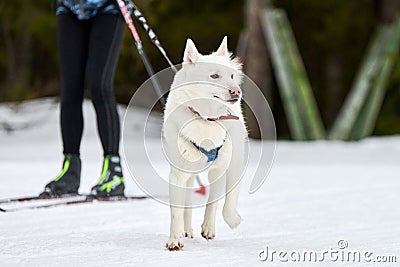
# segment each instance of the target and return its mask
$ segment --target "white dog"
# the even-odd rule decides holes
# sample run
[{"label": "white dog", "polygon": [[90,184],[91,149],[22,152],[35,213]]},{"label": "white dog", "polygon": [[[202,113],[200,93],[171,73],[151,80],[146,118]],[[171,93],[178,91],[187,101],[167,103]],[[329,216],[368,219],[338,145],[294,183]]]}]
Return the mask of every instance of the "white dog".
[{"label": "white dog", "polygon": [[227,38],[225,37],[217,51],[209,55],[200,55],[191,39],[187,40],[183,61],[182,69],[178,71],[171,86],[164,114],[164,133],[166,144],[166,151],[171,167],[169,182],[171,213],[170,239],[166,246],[169,250],[180,250],[183,246],[183,237],[193,238],[193,231],[191,225],[191,204],[190,195],[194,180],[197,173],[207,170],[210,187],[201,233],[207,240],[215,237],[215,217],[218,199],[225,195],[225,202],[222,213],[225,221],[232,229],[237,227],[240,223],[241,219],[237,211],[237,202],[239,190],[238,184],[243,173],[245,158],[245,143],[247,139],[247,133],[240,105],[242,94],[240,87],[242,76],[241,65],[236,58],[232,58],[227,46]]}]

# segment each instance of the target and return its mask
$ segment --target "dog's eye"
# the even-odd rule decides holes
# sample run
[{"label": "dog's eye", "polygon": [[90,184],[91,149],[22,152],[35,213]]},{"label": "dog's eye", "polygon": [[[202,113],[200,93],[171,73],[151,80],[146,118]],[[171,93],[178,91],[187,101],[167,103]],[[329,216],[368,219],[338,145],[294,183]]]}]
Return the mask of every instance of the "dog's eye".
[{"label": "dog's eye", "polygon": [[234,79],[234,75],[232,73],[231,75],[231,79]]},{"label": "dog's eye", "polygon": [[213,79],[219,79],[220,77],[220,75],[216,73],[209,76]]}]

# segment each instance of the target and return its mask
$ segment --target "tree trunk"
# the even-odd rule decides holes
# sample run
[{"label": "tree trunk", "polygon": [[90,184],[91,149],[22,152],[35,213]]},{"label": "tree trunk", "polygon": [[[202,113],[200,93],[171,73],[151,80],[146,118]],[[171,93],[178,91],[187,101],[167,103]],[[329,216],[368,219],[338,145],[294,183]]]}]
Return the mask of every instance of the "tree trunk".
[{"label": "tree trunk", "polygon": [[[245,66],[244,68],[245,72],[255,83],[263,93],[272,109],[272,98],[270,68],[267,48],[260,22],[260,12],[270,4],[271,0],[246,0],[246,14],[245,25],[246,29],[247,43],[245,57]],[[252,113],[257,112],[257,108],[261,105],[265,105],[264,100],[257,98],[249,92],[244,92],[245,96],[245,101],[251,105],[252,112],[249,107],[245,107],[246,118],[246,122],[249,129],[249,136],[260,140],[261,136],[259,127],[262,127],[262,122],[257,122]]]},{"label": "tree trunk", "polygon": [[398,10],[400,6],[400,2],[397,0],[376,0],[375,3],[377,11],[377,14],[379,18],[380,22],[385,23],[383,24],[388,24],[392,23]]},{"label": "tree trunk", "polygon": [[10,88],[13,83],[16,79],[17,75],[17,71],[16,54],[14,48],[14,43],[11,34],[10,24],[8,19],[5,19],[3,24],[2,27],[3,35],[5,46],[7,58],[7,68],[6,75],[5,84],[4,88],[8,88],[6,90]]},{"label": "tree trunk", "polygon": [[10,16],[5,16],[2,20],[3,24],[1,24],[7,59],[6,57],[7,66],[6,75],[4,84],[5,92],[5,96],[10,100],[17,100],[25,96],[30,93],[30,83],[32,76],[31,59],[32,61],[32,37],[28,26],[29,20],[29,12],[32,12],[32,5],[26,1],[24,9],[22,9],[19,17],[13,18]]},{"label": "tree trunk", "polygon": [[338,96],[342,95],[344,91],[343,80],[343,71],[342,73],[343,66],[340,59],[340,55],[334,52],[332,52],[327,56],[327,60],[325,64],[326,92],[325,96],[323,100],[324,106],[323,104],[324,109],[323,112],[326,125],[330,126],[334,122],[337,113],[340,108],[342,101]]}]

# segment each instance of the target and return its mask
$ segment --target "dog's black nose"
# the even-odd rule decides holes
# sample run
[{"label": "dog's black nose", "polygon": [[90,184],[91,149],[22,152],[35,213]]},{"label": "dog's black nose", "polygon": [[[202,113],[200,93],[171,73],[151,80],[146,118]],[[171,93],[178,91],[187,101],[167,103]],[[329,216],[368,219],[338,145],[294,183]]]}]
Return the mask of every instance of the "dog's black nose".
[{"label": "dog's black nose", "polygon": [[232,98],[238,98],[240,96],[241,92],[240,88],[231,88],[230,87],[229,92]]}]

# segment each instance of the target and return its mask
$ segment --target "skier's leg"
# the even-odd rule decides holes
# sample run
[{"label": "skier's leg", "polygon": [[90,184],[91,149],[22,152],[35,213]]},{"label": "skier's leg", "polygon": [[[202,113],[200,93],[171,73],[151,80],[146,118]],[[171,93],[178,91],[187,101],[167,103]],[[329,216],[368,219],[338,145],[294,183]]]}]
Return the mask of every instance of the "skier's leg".
[{"label": "skier's leg", "polygon": [[103,170],[98,184],[93,188],[92,193],[99,195],[119,195],[123,194],[124,188],[124,181],[121,168],[119,154],[120,130],[120,122],[116,102],[114,95],[113,82],[116,69],[123,36],[124,22],[120,16],[112,15],[98,15],[91,20],[91,24],[89,36],[89,45],[87,67],[88,82],[93,103],[96,111],[97,117],[98,130],[104,152],[104,157]]},{"label": "skier's leg", "polygon": [[80,145],[83,129],[83,125],[82,104],[84,93],[85,74],[87,54],[87,28],[84,22],[80,21],[73,14],[57,15],[57,39],[59,59],[61,87],[61,130],[64,149],[64,153],[75,154],[79,154]]},{"label": "skier's leg", "polygon": [[57,41],[59,57],[61,88],[61,109],[60,113],[61,131],[65,157],[61,173],[49,183],[45,186],[45,190],[40,196],[77,193],[80,184],[81,164],[79,157],[80,142],[82,137],[83,125],[82,105],[84,90],[84,80],[87,51],[86,25],[71,14],[57,15]]}]

